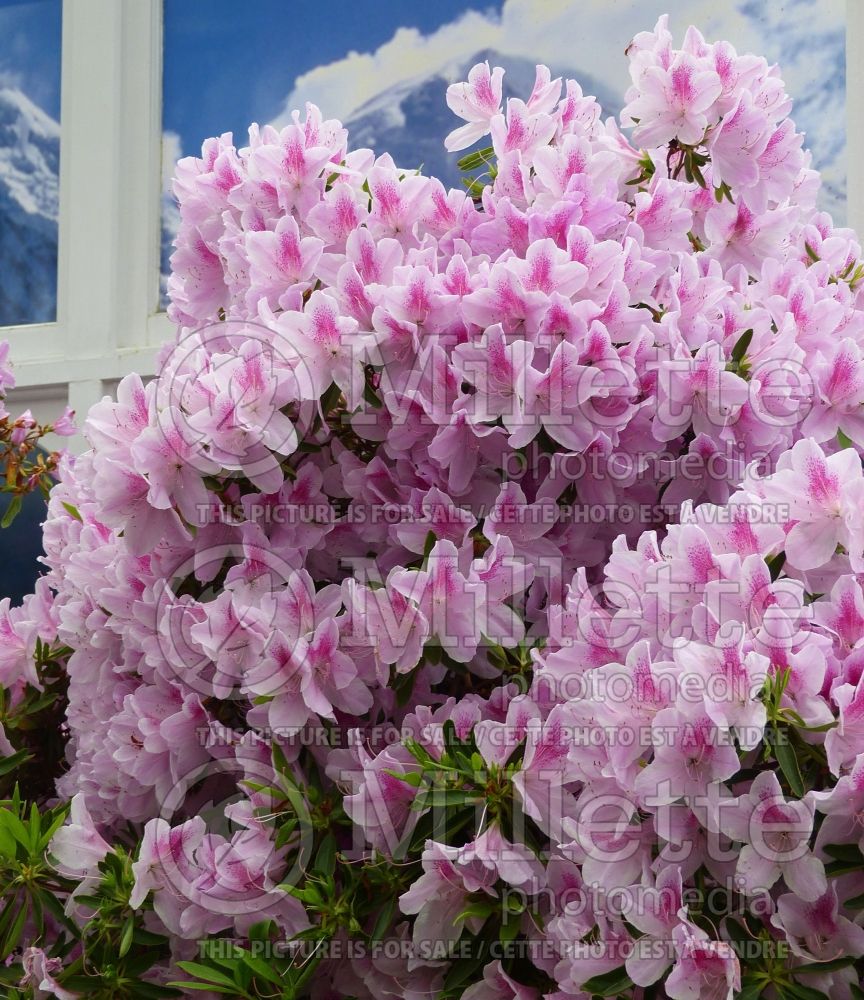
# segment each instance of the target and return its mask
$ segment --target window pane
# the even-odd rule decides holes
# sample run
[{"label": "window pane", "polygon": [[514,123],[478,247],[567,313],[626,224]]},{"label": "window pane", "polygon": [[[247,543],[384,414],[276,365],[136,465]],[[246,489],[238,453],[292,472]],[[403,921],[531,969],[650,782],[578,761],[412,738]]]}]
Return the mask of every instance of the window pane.
[{"label": "window pane", "polygon": [[56,318],[58,217],[59,203],[61,0],[0,0],[0,261],[3,265],[0,280],[0,326],[52,321]]},{"label": "window pane", "polygon": [[[795,105],[793,115],[813,153],[813,164],[823,172],[822,204],[841,224],[845,219],[845,0],[789,0],[781,5],[752,0],[718,3],[714,0],[553,0],[442,0],[406,3],[387,0],[335,0],[301,7],[275,0],[240,5],[231,0],[209,0],[207,17],[186,0],[165,0],[164,124],[167,178],[176,155],[198,153],[203,138],[233,130],[237,146],[243,146],[249,122],[284,124],[291,110],[311,101],[349,127],[352,147],[370,146],[378,152],[389,151],[402,167],[423,164],[424,172],[459,185],[456,158],[444,151],[443,138],[457,123],[443,101],[447,83],[466,77],[468,67],[485,58],[506,68],[508,88],[523,96],[531,91],[536,61],[548,63],[556,75],[572,76],[600,100],[607,114],[619,114],[629,79],[625,47],[635,32],[651,28],[664,11],[679,44],[688,25],[695,22],[709,41],[727,38],[739,52],[752,51],[780,64]],[[176,213],[166,195],[163,271],[166,267]]]}]

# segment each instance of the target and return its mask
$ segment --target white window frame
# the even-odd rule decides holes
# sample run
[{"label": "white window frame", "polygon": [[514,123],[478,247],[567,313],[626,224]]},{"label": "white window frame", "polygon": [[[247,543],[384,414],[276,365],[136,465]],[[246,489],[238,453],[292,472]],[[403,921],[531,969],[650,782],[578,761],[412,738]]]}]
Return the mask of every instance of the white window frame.
[{"label": "white window frame", "polygon": [[[119,379],[130,372],[154,375],[157,347],[172,335],[171,325],[158,307],[161,209],[162,115],[162,0],[63,0],[59,247],[57,318],[55,323],[0,328],[0,337],[10,340],[18,387],[10,395],[10,408],[29,406],[39,419],[48,420],[68,402],[82,419],[91,404],[113,389]],[[846,60],[848,224],[864,235],[864,0],[847,0]],[[81,435],[70,442],[73,451],[84,448]]]},{"label": "white window frame", "polygon": [[[159,272],[162,118],[162,0],[63,0],[61,97],[60,186],[57,311],[56,322],[0,328],[0,337],[9,339],[17,386],[10,395],[9,409],[29,406],[38,419],[48,420],[68,403],[82,419],[93,402],[112,391],[118,380],[132,371],[153,375],[157,347],[171,335],[171,324],[159,308]],[[73,451],[84,448],[81,435],[71,441]]]}]

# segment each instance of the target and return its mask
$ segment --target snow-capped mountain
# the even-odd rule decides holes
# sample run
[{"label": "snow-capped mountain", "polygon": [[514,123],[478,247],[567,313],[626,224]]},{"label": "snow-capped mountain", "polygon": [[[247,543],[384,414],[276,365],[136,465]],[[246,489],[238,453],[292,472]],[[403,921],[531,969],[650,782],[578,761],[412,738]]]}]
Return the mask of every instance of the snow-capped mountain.
[{"label": "snow-capped mountain", "polygon": [[[492,50],[482,50],[462,62],[453,64],[432,75],[406,82],[399,87],[382,93],[362,107],[345,122],[352,148],[369,147],[378,153],[389,152],[397,164],[402,168],[422,167],[423,175],[439,177],[446,185],[461,187],[461,176],[455,164],[462,154],[447,153],[443,139],[459,122],[446,105],[444,95],[449,83],[466,79],[471,66],[488,59],[489,64],[505,66],[504,97],[524,96],[531,92],[535,75],[535,64],[529,60],[502,55]],[[604,117],[617,115],[621,107],[620,100],[613,97],[603,84],[569,67],[551,66],[553,75],[578,79],[584,93],[594,95],[602,105]],[[488,138],[479,145],[488,145]]]},{"label": "snow-capped mountain", "polygon": [[60,133],[59,124],[37,106],[20,89],[0,87],[0,266],[0,326],[54,320],[56,308]]}]

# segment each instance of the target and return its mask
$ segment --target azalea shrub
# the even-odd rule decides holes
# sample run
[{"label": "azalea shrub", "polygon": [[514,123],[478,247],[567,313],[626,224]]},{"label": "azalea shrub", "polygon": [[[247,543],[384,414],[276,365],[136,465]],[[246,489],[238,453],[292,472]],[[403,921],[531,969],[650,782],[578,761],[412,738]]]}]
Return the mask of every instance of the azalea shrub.
[{"label": "azalea shrub", "polygon": [[3,726],[27,692],[43,691],[66,709],[43,767],[57,788],[40,794],[7,761],[0,829],[0,951],[4,980],[26,997],[149,997],[206,994],[227,997],[578,1000],[593,996],[860,1000],[864,949],[864,473],[864,266],[858,238],[816,208],[819,186],[777,67],[689,29],[678,49],[663,18],[627,48],[632,82],[619,123],[603,119],[597,100],[539,66],[531,95],[506,96],[503,70],[482,63],[445,95],[462,124],[446,138],[466,177],[463,191],[350,143],[346,130],[310,105],[281,130],[253,126],[243,149],[224,134],[178,165],[175,183],[181,218],[169,287],[176,338],[162,349],[155,380],[127,377],[85,420],[90,451],[62,461],[44,532],[47,570],[32,600],[2,613]]}]

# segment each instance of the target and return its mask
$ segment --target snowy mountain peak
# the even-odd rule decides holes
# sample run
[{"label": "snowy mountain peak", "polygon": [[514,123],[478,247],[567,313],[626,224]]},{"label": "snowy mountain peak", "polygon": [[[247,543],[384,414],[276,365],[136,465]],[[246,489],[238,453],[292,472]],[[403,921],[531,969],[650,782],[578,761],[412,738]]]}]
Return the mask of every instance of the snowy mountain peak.
[{"label": "snowy mountain peak", "polygon": [[0,326],[54,320],[56,310],[57,260],[57,227],[59,211],[60,126],[17,88],[0,87],[0,261],[4,262],[0,281]]},{"label": "snowy mountain peak", "polygon": [[[531,93],[537,66],[531,60],[502,54],[492,49],[482,49],[466,60],[451,62],[431,74],[406,81],[381,93],[354,112],[345,123],[352,148],[369,147],[380,153],[388,150],[401,167],[423,166],[423,174],[437,176],[446,184],[461,187],[460,176],[456,166],[458,157],[447,152],[444,146],[444,138],[459,122],[443,100],[447,86],[452,82],[466,79],[470,68],[478,62],[484,61],[505,67],[504,97]],[[615,115],[620,109],[620,100],[613,97],[601,83],[571,67],[551,66],[553,76],[572,77],[579,79],[585,93],[595,95],[600,102],[605,115]]]}]

